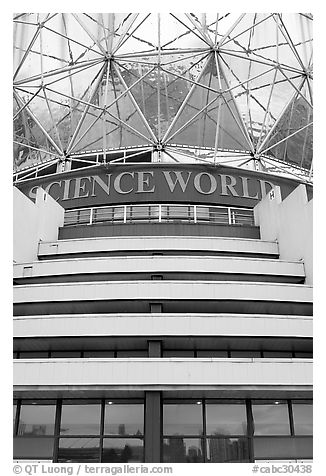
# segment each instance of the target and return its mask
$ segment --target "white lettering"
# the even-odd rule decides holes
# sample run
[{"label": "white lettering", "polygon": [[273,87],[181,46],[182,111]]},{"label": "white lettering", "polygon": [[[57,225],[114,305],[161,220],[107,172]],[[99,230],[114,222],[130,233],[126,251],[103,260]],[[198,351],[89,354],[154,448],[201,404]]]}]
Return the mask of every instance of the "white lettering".
[{"label": "white lettering", "polygon": [[[217,182],[215,178],[215,177],[208,173],[204,172],[197,174],[194,179],[194,186],[195,188],[199,193],[207,195],[215,192],[217,188]],[[204,175],[205,175],[209,178],[210,182],[210,188],[208,191],[204,191],[201,186],[201,180]]]},{"label": "white lettering", "polygon": [[[221,184],[222,190],[221,195],[227,196],[228,194],[228,190],[230,191],[232,195],[237,197],[239,196],[237,192],[234,188],[234,187],[236,184],[236,180],[234,176],[220,174],[221,180]],[[227,183],[227,179],[231,180],[230,181],[230,183]]]},{"label": "white lettering", "polygon": [[[145,184],[148,188],[149,186],[150,178],[153,177],[153,171],[145,172],[142,171],[137,173],[138,175],[138,188],[136,193],[150,192],[154,192],[155,188],[155,184],[150,190],[147,189],[146,191],[144,188]],[[145,174],[146,174],[150,175],[146,178],[145,179]]]},{"label": "white lettering", "polygon": [[173,171],[174,175],[175,174],[176,178],[174,182],[173,181],[171,177],[171,172],[169,171],[163,171],[163,174],[165,178],[171,192],[173,193],[177,184],[181,187],[182,192],[184,193],[188,184],[190,178],[191,172],[187,172],[188,176],[186,180],[186,182],[184,179],[182,175],[182,171]]},{"label": "white lettering", "polygon": [[117,193],[123,194],[127,194],[133,191],[133,187],[129,190],[125,191],[121,189],[121,181],[123,177],[123,176],[130,175],[133,179],[134,177],[134,172],[125,172],[121,173],[115,178],[114,183],[114,187]]},{"label": "white lettering", "polygon": [[249,191],[249,187],[248,182],[249,178],[247,177],[242,177],[241,175],[240,179],[241,177],[243,188],[243,198],[258,199],[259,197],[257,192],[255,196],[250,196]]},{"label": "white lettering", "polygon": [[106,183],[98,176],[93,176],[92,179],[93,179],[92,186],[92,192],[91,196],[93,197],[96,196],[95,191],[95,184],[98,184],[103,191],[108,195],[110,194],[110,190],[111,178],[112,174],[106,174],[108,178],[107,183]]},{"label": "white lettering", "polygon": [[[91,181],[90,177],[79,177],[74,180],[76,180],[75,185],[75,190],[73,198],[75,199],[78,198],[87,198],[89,195],[89,191],[87,192],[85,192],[86,183],[85,182],[83,183],[80,181],[85,180]],[[85,193],[83,194],[85,195],[81,195],[81,192]]]}]

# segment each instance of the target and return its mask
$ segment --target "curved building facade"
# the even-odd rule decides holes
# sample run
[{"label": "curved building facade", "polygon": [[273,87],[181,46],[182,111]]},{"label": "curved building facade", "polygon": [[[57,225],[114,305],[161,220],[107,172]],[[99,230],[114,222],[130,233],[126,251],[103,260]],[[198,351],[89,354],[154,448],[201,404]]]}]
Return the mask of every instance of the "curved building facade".
[{"label": "curved building facade", "polygon": [[16,13],[14,17],[14,460],[110,463],[125,462],[206,463],[312,460],[312,14],[276,13],[166,13]]},{"label": "curved building facade", "polygon": [[16,212],[14,283],[15,417],[15,458],[67,462],[248,462],[256,460],[311,460],[312,335],[311,228],[311,189],[290,180],[231,168],[156,164],[136,165],[99,167],[27,181],[15,190]]}]

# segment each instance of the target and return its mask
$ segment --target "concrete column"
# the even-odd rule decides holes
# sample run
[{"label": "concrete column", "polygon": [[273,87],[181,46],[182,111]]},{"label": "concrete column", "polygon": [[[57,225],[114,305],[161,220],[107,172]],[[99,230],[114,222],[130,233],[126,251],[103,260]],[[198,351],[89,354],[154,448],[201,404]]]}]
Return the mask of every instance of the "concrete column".
[{"label": "concrete column", "polygon": [[162,416],[161,393],[156,391],[150,391],[145,393],[145,463],[159,463],[161,460],[161,434]]}]

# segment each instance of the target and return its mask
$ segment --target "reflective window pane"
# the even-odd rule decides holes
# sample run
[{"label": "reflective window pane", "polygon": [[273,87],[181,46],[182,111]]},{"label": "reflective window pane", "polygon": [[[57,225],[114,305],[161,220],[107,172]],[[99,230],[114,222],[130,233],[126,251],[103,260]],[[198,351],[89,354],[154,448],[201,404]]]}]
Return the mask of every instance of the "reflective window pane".
[{"label": "reflective window pane", "polygon": [[199,351],[198,349],[197,353],[197,357],[200,358],[226,358],[228,357],[228,353],[227,351],[201,350]]},{"label": "reflective window pane", "polygon": [[115,463],[113,462],[122,463],[133,462],[138,463],[144,461],[143,450],[143,440],[134,438],[104,438],[103,445],[102,462],[109,463]]},{"label": "reflective window pane", "polygon": [[247,432],[247,424],[246,409],[245,402],[241,404],[206,404],[206,429],[208,435],[245,435]]},{"label": "reflective window pane", "polygon": [[14,442],[13,453],[14,459],[53,459],[53,454],[54,438],[52,437],[34,438],[36,437],[15,437]]},{"label": "reflective window pane", "polygon": [[20,359],[34,359],[48,358],[48,352],[46,351],[40,351],[38,352],[20,352]]},{"label": "reflective window pane", "polygon": [[13,429],[15,430],[16,417],[17,411],[17,405],[18,404],[14,403],[13,408]]},{"label": "reflective window pane", "polygon": [[294,425],[294,431],[296,435],[311,435],[313,432],[313,408],[312,404],[307,404],[293,403],[292,405]]},{"label": "reflective window pane", "polygon": [[205,440],[198,439],[178,438],[168,438],[163,440],[163,462],[178,463],[204,463],[205,444]]},{"label": "reflective window pane", "polygon": [[302,437],[296,438],[282,437],[276,438],[262,437],[254,438],[254,455],[255,459],[280,458],[291,458],[295,459],[298,458],[303,459],[308,458],[312,458],[313,454],[312,437]]},{"label": "reflective window pane", "polygon": [[117,351],[117,357],[120,358],[125,358],[138,357],[140,358],[149,356],[148,355],[147,350],[128,350],[124,351]]},{"label": "reflective window pane", "polygon": [[289,416],[287,403],[280,402],[260,403],[256,402],[253,403],[252,408],[254,424],[254,435],[285,435],[290,434]]},{"label": "reflective window pane", "polygon": [[202,405],[194,403],[189,404],[165,404],[163,411],[163,433],[166,435],[200,435],[203,433],[202,418]]},{"label": "reflective window pane", "polygon": [[83,434],[94,435],[99,434],[100,430],[100,418],[101,408],[100,403],[82,402],[78,403],[74,401],[64,401],[62,407],[60,434],[63,435],[79,435]]},{"label": "reflective window pane", "polygon": [[84,358],[114,358],[114,351],[84,351]]},{"label": "reflective window pane", "polygon": [[18,436],[25,436],[29,435],[38,436],[53,435],[54,431],[55,416],[55,412],[56,408],[54,403],[48,404],[39,404],[35,401],[34,403],[30,402],[23,402],[21,406],[18,430]]},{"label": "reflective window pane", "polygon": [[245,351],[231,351],[231,358],[259,358],[261,357],[261,353],[258,351],[249,351],[243,350]]},{"label": "reflective window pane", "polygon": [[245,462],[249,462],[249,446],[247,438],[211,438],[207,440],[207,462],[214,463],[228,463]]},{"label": "reflective window pane", "polygon": [[90,462],[98,463],[100,461],[99,438],[60,438],[59,442],[58,459],[58,463]]},{"label": "reflective window pane", "polygon": [[163,351],[163,357],[167,357],[165,358],[172,357],[176,357],[180,358],[184,357],[189,358],[193,358],[194,356],[194,351],[190,350],[167,350]]},{"label": "reflective window pane", "polygon": [[51,354],[51,358],[80,358],[81,356],[81,351],[52,351]]},{"label": "reflective window pane", "polygon": [[144,430],[144,404],[119,404],[106,402],[105,410],[104,433],[112,435],[142,435]]},{"label": "reflective window pane", "polygon": [[264,353],[263,353],[265,358],[291,358],[293,357],[292,352],[278,351],[264,351]]}]

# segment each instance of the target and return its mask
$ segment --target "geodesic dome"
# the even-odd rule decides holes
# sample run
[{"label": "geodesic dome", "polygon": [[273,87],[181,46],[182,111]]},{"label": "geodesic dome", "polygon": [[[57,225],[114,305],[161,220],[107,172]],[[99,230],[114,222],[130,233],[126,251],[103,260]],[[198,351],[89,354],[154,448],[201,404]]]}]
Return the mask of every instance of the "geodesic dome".
[{"label": "geodesic dome", "polygon": [[150,160],[169,161],[194,161],[229,164],[242,167],[252,163],[261,170],[279,173],[286,172],[309,181],[312,173],[312,16],[308,14],[251,13],[239,15],[227,13],[206,14],[82,13],[22,13],[14,15],[14,170],[17,177],[26,176],[26,172],[50,170],[54,164],[74,166],[114,161],[141,161],[150,154]]}]

